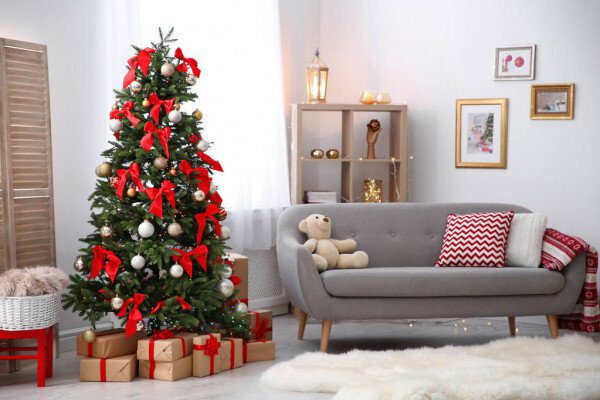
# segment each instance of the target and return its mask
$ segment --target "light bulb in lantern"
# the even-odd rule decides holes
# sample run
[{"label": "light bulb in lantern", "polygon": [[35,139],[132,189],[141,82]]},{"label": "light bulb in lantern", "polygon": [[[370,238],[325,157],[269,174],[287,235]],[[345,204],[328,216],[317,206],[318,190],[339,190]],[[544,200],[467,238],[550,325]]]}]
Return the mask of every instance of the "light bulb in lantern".
[{"label": "light bulb in lantern", "polygon": [[318,47],[315,52],[315,58],[311,61],[307,67],[306,75],[307,97],[307,101],[310,103],[326,103],[326,98],[328,75],[329,68],[327,66],[319,57]]}]

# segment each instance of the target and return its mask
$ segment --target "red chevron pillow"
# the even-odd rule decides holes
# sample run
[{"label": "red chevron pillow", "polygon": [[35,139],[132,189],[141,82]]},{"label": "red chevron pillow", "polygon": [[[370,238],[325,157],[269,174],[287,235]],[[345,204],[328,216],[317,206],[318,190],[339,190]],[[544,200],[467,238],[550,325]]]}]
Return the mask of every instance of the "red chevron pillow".
[{"label": "red chevron pillow", "polygon": [[480,213],[460,215],[452,214],[448,215],[446,231],[444,237],[444,241],[440,256],[435,266],[440,267],[504,267],[506,262],[506,251],[511,221],[514,215],[513,211],[508,212],[486,213]]}]

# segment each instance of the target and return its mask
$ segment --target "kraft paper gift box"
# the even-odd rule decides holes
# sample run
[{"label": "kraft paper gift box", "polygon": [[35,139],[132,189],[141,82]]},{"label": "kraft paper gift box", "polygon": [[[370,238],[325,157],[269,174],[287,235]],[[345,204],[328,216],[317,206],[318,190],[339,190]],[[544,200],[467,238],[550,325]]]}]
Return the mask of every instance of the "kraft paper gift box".
[{"label": "kraft paper gift box", "polygon": [[94,342],[90,343],[85,342],[82,335],[78,335],[76,346],[77,354],[88,357],[101,358],[112,358],[135,353],[137,349],[137,341],[145,337],[144,333],[140,332],[134,335],[127,337],[124,330],[119,329],[96,333],[96,338]]},{"label": "kraft paper gift box", "polygon": [[243,362],[246,363],[257,362],[262,361],[273,360],[275,359],[276,347],[274,341],[243,341]]},{"label": "kraft paper gift box", "polygon": [[157,362],[168,361],[172,362],[192,354],[192,339],[198,335],[194,333],[182,332],[168,338],[153,337],[149,337],[138,341],[137,350],[137,356],[138,360],[155,361]]},{"label": "kraft paper gift box", "polygon": [[250,330],[251,340],[272,340],[272,330],[273,314],[271,310],[252,310],[254,311],[249,311],[247,315],[249,319],[250,325]]},{"label": "kraft paper gift box", "polygon": [[234,253],[229,253],[233,258],[233,263],[232,267],[233,271],[233,275],[239,279],[239,283],[236,284],[235,287],[238,291],[237,295],[240,301],[248,305],[248,295],[249,291],[248,284],[248,258],[242,255]]},{"label": "kraft paper gift box", "polygon": [[217,374],[221,372],[221,359],[220,354],[221,350],[221,343],[220,334],[207,334],[205,335],[196,336],[193,340],[193,375],[197,377],[202,377]]},{"label": "kraft paper gift box", "polygon": [[135,378],[137,371],[137,361],[135,353],[111,358],[97,358],[83,357],[80,361],[80,381],[85,382],[130,382]]},{"label": "kraft paper gift box", "polygon": [[192,375],[192,357],[191,355],[172,362],[168,361],[158,362],[153,362],[146,360],[139,360],[139,377],[144,378],[168,381],[175,381],[189,377]]},{"label": "kraft paper gift box", "polygon": [[243,365],[243,340],[238,338],[221,338],[220,358],[221,364],[221,372],[240,367]]}]

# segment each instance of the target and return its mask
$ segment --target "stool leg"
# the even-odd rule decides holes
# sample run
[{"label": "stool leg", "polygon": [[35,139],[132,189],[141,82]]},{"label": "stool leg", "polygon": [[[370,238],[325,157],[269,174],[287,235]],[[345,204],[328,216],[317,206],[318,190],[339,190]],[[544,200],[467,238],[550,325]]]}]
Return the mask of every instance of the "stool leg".
[{"label": "stool leg", "polygon": [[38,345],[37,352],[37,360],[38,364],[37,367],[38,383],[38,387],[45,387],[45,375],[46,371],[45,368],[46,362],[45,364],[46,354],[46,336],[45,331],[38,334],[37,341]]},{"label": "stool leg", "polygon": [[51,378],[53,374],[53,327],[51,326],[47,329],[46,336],[46,369],[45,367],[46,372],[45,376],[48,378]]}]

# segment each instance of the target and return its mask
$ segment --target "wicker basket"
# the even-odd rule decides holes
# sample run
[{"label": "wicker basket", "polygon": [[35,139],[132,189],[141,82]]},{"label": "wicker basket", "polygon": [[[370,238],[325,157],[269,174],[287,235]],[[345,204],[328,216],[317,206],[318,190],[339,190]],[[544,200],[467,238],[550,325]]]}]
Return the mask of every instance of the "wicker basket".
[{"label": "wicker basket", "polygon": [[61,305],[61,294],[47,294],[49,295],[18,297],[8,297],[0,298],[0,330],[14,331],[21,330],[42,329],[53,325],[58,322]]}]

